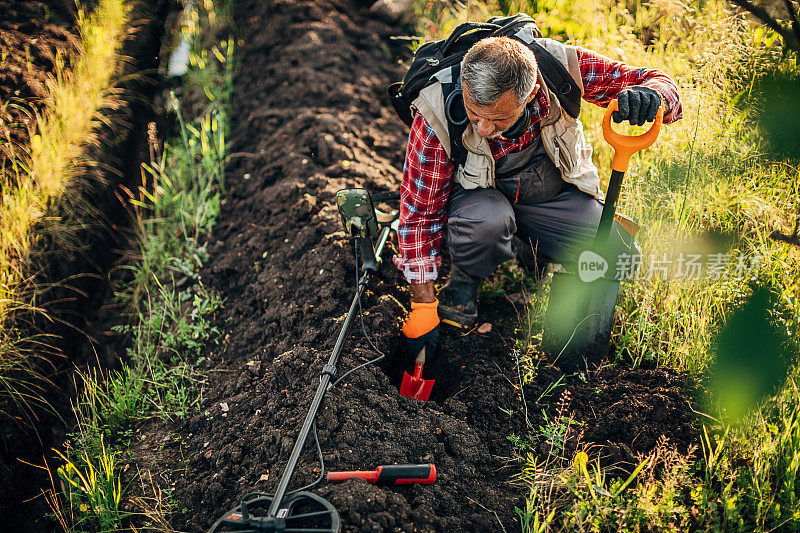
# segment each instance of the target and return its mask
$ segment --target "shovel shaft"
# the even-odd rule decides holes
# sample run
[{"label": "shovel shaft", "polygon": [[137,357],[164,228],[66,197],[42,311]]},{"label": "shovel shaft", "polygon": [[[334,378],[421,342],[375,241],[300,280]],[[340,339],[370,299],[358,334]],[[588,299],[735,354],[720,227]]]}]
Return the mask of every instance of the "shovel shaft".
[{"label": "shovel shaft", "polygon": [[618,200],[624,176],[624,172],[612,170],[608,188],[597,232],[595,238],[594,245],[595,251],[600,252],[606,245],[610,231],[614,218],[616,204]]},{"label": "shovel shaft", "polygon": [[413,377],[414,380],[421,380],[422,378],[423,367],[423,363],[416,363],[414,372]]}]

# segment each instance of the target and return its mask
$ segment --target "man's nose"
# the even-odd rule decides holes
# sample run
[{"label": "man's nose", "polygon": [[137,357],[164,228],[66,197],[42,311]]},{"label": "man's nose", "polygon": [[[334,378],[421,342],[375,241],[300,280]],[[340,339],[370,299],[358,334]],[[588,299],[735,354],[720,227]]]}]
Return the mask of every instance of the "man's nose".
[{"label": "man's nose", "polygon": [[496,128],[491,122],[486,121],[479,119],[477,125],[478,132],[482,137],[486,137],[494,133]]}]

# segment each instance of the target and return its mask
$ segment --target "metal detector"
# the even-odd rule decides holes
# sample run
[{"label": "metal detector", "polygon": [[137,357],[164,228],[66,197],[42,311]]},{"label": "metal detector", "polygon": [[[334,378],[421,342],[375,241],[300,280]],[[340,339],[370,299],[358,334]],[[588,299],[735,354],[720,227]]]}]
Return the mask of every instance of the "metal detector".
[{"label": "metal detector", "polygon": [[[352,324],[360,307],[360,298],[371,274],[378,271],[381,253],[392,229],[398,231],[398,212],[385,213],[375,210],[368,190],[357,188],[340,190],[336,196],[336,202],[346,231],[356,242],[362,273],[359,279],[356,292],[328,362],[323,366],[319,385],[274,495],[258,492],[245,495],[239,505],[229,511],[213,524],[208,533],[236,532],[244,533],[339,533],[341,523],[339,514],[330,502],[310,492],[299,490],[287,491],[291,479],[324,397],[336,372],[336,366]],[[376,201],[399,199],[398,193],[385,193],[374,196]],[[372,241],[376,236],[378,241],[373,249]]]}]

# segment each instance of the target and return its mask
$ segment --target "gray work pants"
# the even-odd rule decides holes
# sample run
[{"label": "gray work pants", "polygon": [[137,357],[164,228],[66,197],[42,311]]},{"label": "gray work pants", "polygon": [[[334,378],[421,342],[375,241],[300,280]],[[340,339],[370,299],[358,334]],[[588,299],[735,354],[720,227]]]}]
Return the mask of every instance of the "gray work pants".
[{"label": "gray work pants", "polygon": [[[515,257],[517,252],[513,240],[515,233],[524,242],[530,242],[538,257],[564,264],[575,263],[583,250],[591,249],[603,206],[597,199],[562,180],[560,184],[548,187],[548,179],[544,179],[544,190],[533,190],[543,186],[535,174],[532,182],[528,182],[529,177],[516,178],[517,182],[497,181],[497,188],[483,188],[467,190],[454,182],[447,204],[448,219],[446,233],[452,261],[468,274],[481,278],[487,277],[502,263]],[[609,239],[609,249],[619,253],[624,251],[635,256],[638,252],[623,241],[632,239],[615,221]],[[628,237],[623,239],[621,231]]]}]

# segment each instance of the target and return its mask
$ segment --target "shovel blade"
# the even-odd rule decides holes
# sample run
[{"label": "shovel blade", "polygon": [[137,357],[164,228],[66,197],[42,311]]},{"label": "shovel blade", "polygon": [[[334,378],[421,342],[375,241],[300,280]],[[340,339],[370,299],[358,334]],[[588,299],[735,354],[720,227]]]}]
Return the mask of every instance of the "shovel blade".
[{"label": "shovel blade", "polygon": [[434,384],[436,380],[427,380],[419,378],[416,378],[405,371],[400,389],[400,393],[403,397],[418,399],[424,401],[428,401],[430,395]]},{"label": "shovel blade", "polygon": [[555,364],[566,371],[575,371],[582,367],[583,359],[600,359],[607,353],[608,349],[619,286],[619,281],[601,278],[590,282],[583,282],[576,274],[556,273],[553,278],[548,305],[544,318],[542,343],[541,347],[550,362]]}]

